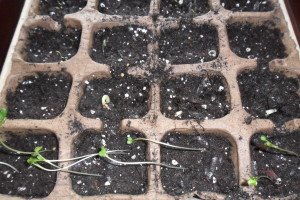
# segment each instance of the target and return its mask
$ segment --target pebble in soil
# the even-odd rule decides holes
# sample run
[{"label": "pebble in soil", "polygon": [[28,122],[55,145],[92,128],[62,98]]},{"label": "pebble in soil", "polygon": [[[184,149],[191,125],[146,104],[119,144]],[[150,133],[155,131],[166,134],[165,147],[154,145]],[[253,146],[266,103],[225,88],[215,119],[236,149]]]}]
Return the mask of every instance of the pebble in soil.
[{"label": "pebble in soil", "polygon": [[283,74],[278,72],[272,72],[267,69],[255,69],[257,70],[249,71],[247,70],[238,75],[238,82],[241,94],[242,100],[242,104],[245,110],[256,118],[269,119],[278,124],[282,124],[287,121],[296,118],[300,118],[300,97],[298,93],[300,86],[300,75],[296,78],[291,78],[287,77]]},{"label": "pebble in soil", "polygon": [[[104,194],[129,194],[134,195],[146,193],[147,187],[147,181],[148,177],[147,172],[147,167],[139,165],[135,166],[125,166],[115,165],[110,163],[104,159],[99,157],[92,158],[94,159],[87,160],[80,164],[72,168],[75,170],[90,173],[94,173],[102,175],[101,177],[84,176],[76,175],[71,175],[72,185],[73,189],[77,194],[85,196]],[[105,127],[104,132],[97,132],[89,130],[82,133],[75,142],[74,152],[76,157],[88,154],[97,153],[102,145],[106,146],[110,150],[128,150],[127,154],[110,155],[115,159],[126,162],[146,161],[146,143],[142,142],[137,142],[131,145],[127,145],[127,135],[134,137],[143,137],[143,135],[133,132],[121,134],[120,132],[112,132],[110,127]]]},{"label": "pebble in soil", "polygon": [[[94,78],[90,80],[86,80],[84,83],[84,93],[80,101],[79,106],[79,110],[81,114],[87,117],[94,118],[99,118],[103,120],[111,120],[116,121],[127,118],[138,118],[143,116],[147,113],[149,109],[148,104],[150,87],[147,80],[125,75],[124,77],[102,78]],[[102,98],[104,95],[108,95],[110,99],[110,103],[108,103],[110,110],[106,108],[102,105]]]},{"label": "pebble in soil", "polygon": [[[255,176],[267,175],[271,177],[272,181],[265,179],[259,179],[258,184],[256,188],[257,193],[264,198],[277,197],[284,197],[292,195],[300,195],[300,172],[299,174],[300,166],[300,162],[299,157],[288,155],[274,150],[262,148],[260,147],[263,145],[259,138],[262,134],[267,135],[263,133],[257,133],[252,137],[251,142],[251,152],[253,172]],[[296,132],[284,133],[272,133],[268,138],[273,144],[277,145],[282,148],[293,151],[296,153],[300,154],[300,136],[299,138],[300,131],[294,131]]]},{"label": "pebble in soil", "polygon": [[274,9],[270,0],[221,0],[221,5],[226,9],[236,12],[264,12],[271,11]]},{"label": "pebble in soil", "polygon": [[64,18],[65,15],[68,14],[77,12],[83,9],[86,5],[87,4],[87,0],[38,0],[40,1],[39,8],[39,15],[48,15],[53,19],[57,21],[62,22]]},{"label": "pebble in soil", "polygon": [[150,6],[151,0],[113,0],[115,1],[107,0],[100,0],[99,3],[98,10],[102,13],[112,15],[133,15],[144,16],[148,15]]},{"label": "pebble in soil", "polygon": [[173,29],[163,29],[159,41],[159,48],[160,46],[159,54],[159,58],[166,63],[177,64],[184,64],[201,63],[213,60],[217,58],[219,53],[218,34],[216,28],[210,25],[205,24],[200,26],[192,25],[188,25],[182,24],[179,28]]},{"label": "pebble in soil", "polygon": [[206,148],[205,152],[177,150],[163,147],[161,149],[161,162],[176,166],[186,167],[186,170],[171,169],[167,168],[162,168],[161,175],[162,186],[167,193],[171,195],[180,195],[196,191],[205,191],[229,194],[238,191],[238,186],[233,163],[231,159],[231,152],[232,146],[226,138],[209,133],[205,134],[193,134],[188,135],[177,132],[173,132],[168,134],[161,140],[174,145],[185,146],[193,148]]},{"label": "pebble in soil", "polygon": [[39,27],[28,30],[28,41],[24,48],[22,53],[24,54],[24,60],[28,62],[39,63],[55,62],[59,62],[67,60],[74,56],[77,52],[79,47],[81,34],[81,30],[74,28],[68,28],[64,27],[60,29],[60,31],[49,30]]},{"label": "pebble in soil", "polygon": [[176,119],[211,119],[220,118],[224,116],[230,112],[230,102],[228,98],[229,95],[227,89],[227,85],[225,80],[222,76],[218,75],[209,75],[205,74],[200,76],[184,75],[177,78],[173,78],[162,82],[160,92],[162,101],[161,110],[164,115],[169,118]]},{"label": "pebble in soil", "polygon": [[93,42],[93,46],[91,50],[91,56],[94,61],[110,65],[113,68],[120,68],[125,69],[130,66],[135,65],[142,65],[147,61],[148,55],[147,47],[153,38],[152,34],[147,28],[139,26],[133,25],[128,26],[116,27],[110,29],[106,28],[100,30],[94,34]]},{"label": "pebble in soil", "polygon": [[270,22],[260,25],[255,25],[248,23],[240,24],[242,23],[234,23],[227,26],[228,33],[230,46],[231,49],[234,53],[243,58],[254,59],[256,58],[264,60],[269,61],[273,59],[279,59],[283,58],[287,56],[285,47],[282,41],[283,34],[278,28],[274,28],[274,25]]},{"label": "pebble in soil", "polygon": [[[29,156],[24,156],[15,154],[7,150],[0,145],[0,160],[10,164],[20,171],[20,173],[16,172],[9,168],[3,165],[0,165],[0,193],[9,195],[25,197],[30,199],[33,198],[40,198],[48,196],[54,188],[56,181],[56,172],[47,172],[43,171],[31,166],[26,162]],[[57,139],[55,135],[51,133],[41,133],[35,134],[30,131],[20,133],[10,132],[1,133],[0,138],[5,138],[5,143],[11,147],[19,150],[28,151],[33,151],[35,147],[42,146],[49,151],[42,153],[46,158],[51,159],[58,159],[58,143]]]},{"label": "pebble in soil", "polygon": [[70,89],[72,83],[72,79],[70,75],[66,73],[37,73],[34,75],[27,76],[20,80],[15,90],[9,90],[7,94],[6,99],[8,110],[8,118],[13,119],[52,119],[61,114],[65,107],[67,103],[68,98]]},{"label": "pebble in soil", "polygon": [[161,14],[165,17],[185,17],[185,18],[198,16],[206,13],[210,11],[210,7],[208,3],[208,0],[164,0],[162,1],[161,2],[160,8]]}]

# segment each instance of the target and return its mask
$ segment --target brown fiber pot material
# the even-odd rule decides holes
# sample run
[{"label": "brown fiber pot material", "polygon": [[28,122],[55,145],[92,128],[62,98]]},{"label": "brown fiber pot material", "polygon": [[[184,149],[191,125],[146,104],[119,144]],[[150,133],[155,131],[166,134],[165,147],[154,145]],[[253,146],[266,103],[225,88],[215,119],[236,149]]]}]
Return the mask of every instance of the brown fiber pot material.
[{"label": "brown fiber pot material", "polygon": [[[221,6],[219,0],[208,0],[212,11],[192,19],[194,24],[210,24],[216,27],[219,37],[219,55],[214,61],[195,64],[170,65],[174,77],[186,74],[201,75],[207,71],[214,74],[222,74],[226,79],[231,107],[230,113],[221,118],[201,121],[199,125],[196,120],[173,120],[165,117],[160,110],[160,85],[156,83],[151,84],[150,97],[150,110],[147,115],[140,119],[124,119],[121,123],[121,130],[127,131],[134,130],[141,132],[149,139],[161,140],[165,134],[171,131],[178,131],[188,134],[195,130],[204,134],[213,132],[227,138],[232,143],[232,158],[240,185],[251,175],[250,139],[253,134],[262,131],[272,131],[274,124],[269,120],[257,119],[248,125],[243,122],[249,114],[243,109],[238,85],[236,77],[243,69],[254,69],[257,63],[255,59],[246,59],[239,57],[230,50],[226,25],[235,22],[246,22],[259,23],[270,20],[276,17],[276,26],[284,33],[283,40],[288,57],[271,61],[269,65],[273,71],[281,71],[288,76],[300,75],[300,61],[294,42],[289,36],[287,26],[278,3],[274,1],[275,9],[269,12],[232,12],[225,9]],[[4,108],[7,90],[15,88],[19,79],[26,75],[33,74],[40,71],[55,72],[65,68],[65,72],[70,74],[72,78],[72,85],[67,104],[62,114],[53,119],[41,120],[20,119],[16,120],[7,120],[1,130],[21,130],[25,129],[40,130],[48,130],[56,134],[59,142],[59,158],[73,157],[72,147],[77,134],[72,134],[68,124],[70,120],[78,119],[85,129],[103,130],[102,120],[83,117],[78,111],[79,100],[83,92],[83,83],[94,75],[98,77],[110,77],[109,65],[96,63],[90,58],[89,54],[92,44],[93,33],[102,28],[109,28],[126,24],[142,25],[153,31],[154,35],[159,35],[163,27],[178,27],[178,20],[171,18],[166,19],[160,15],[155,23],[151,16],[159,13],[160,0],[151,0],[149,16],[132,17],[113,16],[102,14],[97,11],[98,0],[88,0],[86,7],[77,13],[65,15],[64,20],[66,25],[80,27],[82,31],[80,44],[77,54],[68,60],[60,63],[29,63],[24,61],[21,51],[25,44],[27,36],[27,30],[32,27],[41,26],[50,30],[59,30],[60,26],[49,17],[36,15],[38,7],[38,0],[33,0],[28,18],[23,25],[12,59],[12,67],[1,95],[0,105]],[[58,173],[55,188],[46,199],[113,199],[117,200],[132,199],[171,199],[176,198],[165,193],[160,180],[160,167],[148,166],[148,191],[142,195],[130,195],[110,194],[98,196],[89,196],[83,197],[75,193],[72,189],[71,180],[67,173]],[[159,45],[155,42],[148,45],[150,69],[154,67],[159,58],[155,53]],[[148,147],[148,160],[160,160],[160,149],[158,145],[150,143]],[[224,199],[225,195],[207,192],[203,192],[198,196],[208,199]],[[300,130],[300,119],[295,119],[285,123],[290,130]],[[133,66],[128,69],[129,73],[135,76],[143,76],[144,71]],[[19,198],[0,194],[0,199],[17,199]],[[194,193],[176,197],[178,199],[186,199],[193,196]],[[245,191],[252,195],[253,189],[244,187]],[[227,67],[221,66],[222,62],[227,62]],[[131,124],[129,128],[127,125],[129,120]],[[244,140],[239,140],[240,136]]]}]

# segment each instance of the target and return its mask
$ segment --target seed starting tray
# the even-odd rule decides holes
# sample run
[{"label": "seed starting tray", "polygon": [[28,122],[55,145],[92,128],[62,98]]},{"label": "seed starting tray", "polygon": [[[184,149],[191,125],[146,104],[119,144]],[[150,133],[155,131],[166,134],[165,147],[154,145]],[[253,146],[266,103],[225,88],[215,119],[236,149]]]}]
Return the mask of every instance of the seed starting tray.
[{"label": "seed starting tray", "polygon": [[[282,2],[272,1],[273,10],[265,12],[233,12],[225,9],[219,0],[209,0],[210,11],[192,18],[192,23],[196,25],[208,24],[216,28],[218,35],[219,50],[216,58],[210,61],[190,64],[181,64],[173,65],[168,61],[163,67],[169,70],[167,78],[176,77],[185,74],[200,76],[206,73],[222,75],[226,81],[225,87],[230,105],[230,112],[221,118],[201,120],[191,119],[171,119],[162,114],[161,109],[160,85],[159,81],[150,83],[150,89],[148,105],[150,109],[145,116],[135,119],[125,119],[121,121],[120,129],[124,132],[137,131],[145,135],[148,139],[161,140],[168,132],[177,131],[183,134],[189,134],[196,131],[201,134],[214,133],[228,139],[232,145],[231,156],[235,171],[241,190],[249,194],[254,194],[254,188],[241,186],[252,174],[250,150],[250,140],[252,135],[260,131],[271,132],[276,125],[270,120],[257,118],[250,123],[245,123],[245,118],[250,116],[243,107],[237,77],[242,70],[256,68],[257,64],[256,59],[241,58],[231,50],[227,30],[227,25],[232,23],[239,22],[243,23],[247,22],[258,25],[271,20],[283,34],[282,40],[285,47],[287,56],[282,59],[274,59],[268,63],[271,70],[283,73],[289,77],[299,78],[300,72],[299,52],[297,51],[295,42],[290,36],[288,26],[281,8]],[[62,113],[53,119],[7,119],[1,131],[12,131],[31,130],[38,133],[45,130],[55,133],[58,139],[59,147],[59,158],[68,158],[74,155],[74,141],[80,133],[76,132],[71,134],[68,122],[76,120],[80,122],[85,130],[91,129],[101,131],[104,123],[99,119],[85,117],[78,112],[79,101],[82,96],[85,82],[97,77],[101,78],[110,77],[110,66],[93,61],[90,55],[94,33],[101,29],[127,25],[137,25],[145,27],[153,33],[155,39],[159,37],[163,29],[178,27],[181,19],[172,17],[165,18],[160,14],[160,0],[152,0],[150,4],[149,15],[145,16],[128,16],[102,14],[98,10],[99,0],[88,0],[86,5],[82,10],[64,16],[64,24],[70,27],[78,27],[81,31],[80,43],[77,54],[65,61],[48,63],[32,63],[24,61],[23,51],[28,35],[28,30],[38,26],[50,30],[58,31],[60,27],[59,23],[46,16],[38,15],[39,0],[26,0],[20,23],[15,36],[16,45],[11,47],[12,56],[8,56],[1,78],[1,107],[6,107],[6,96],[8,90],[14,90],[20,81],[25,76],[34,74],[38,72],[63,72],[71,75],[72,83],[66,105]],[[90,196],[79,196],[72,188],[71,179],[68,173],[58,172],[55,186],[52,192],[44,199],[154,199],[191,199],[195,194],[204,199],[225,199],[226,195],[212,192],[194,192],[176,196],[169,195],[164,191],[160,178],[161,167],[155,166],[147,166],[148,182],[146,193],[137,195],[123,194],[109,194]],[[145,74],[160,67],[157,63],[161,63],[158,57],[159,48],[158,41],[154,40],[148,44],[148,61],[140,65],[128,67],[127,72],[133,76],[146,78]],[[147,160],[153,160],[160,161],[160,146],[152,143],[147,143]],[[292,119],[285,123],[288,130],[293,131],[300,129],[300,119]],[[0,199],[16,199],[23,198],[8,195],[0,195]],[[285,198],[295,198],[295,196],[289,196]]]}]

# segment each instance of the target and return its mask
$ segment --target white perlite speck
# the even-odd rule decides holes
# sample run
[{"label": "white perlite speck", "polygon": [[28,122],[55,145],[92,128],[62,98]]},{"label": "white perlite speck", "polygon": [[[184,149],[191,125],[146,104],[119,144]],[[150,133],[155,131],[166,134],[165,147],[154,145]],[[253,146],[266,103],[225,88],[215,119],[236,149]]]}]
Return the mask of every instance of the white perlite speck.
[{"label": "white perlite speck", "polygon": [[89,80],[88,82],[86,79],[85,84],[89,84]]},{"label": "white perlite speck", "polygon": [[129,96],[129,94],[127,93],[124,95],[127,99]]},{"label": "white perlite speck", "polygon": [[178,162],[177,161],[173,159],[172,161],[172,165],[178,165]]}]

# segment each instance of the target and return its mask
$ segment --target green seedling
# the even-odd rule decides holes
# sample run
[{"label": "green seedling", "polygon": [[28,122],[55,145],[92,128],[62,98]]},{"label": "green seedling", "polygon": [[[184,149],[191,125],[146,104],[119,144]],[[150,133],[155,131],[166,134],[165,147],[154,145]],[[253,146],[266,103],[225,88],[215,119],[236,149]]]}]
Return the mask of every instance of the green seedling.
[{"label": "green seedling", "polygon": [[[100,157],[105,158],[111,162],[112,164],[119,165],[156,165],[168,168],[179,169],[187,169],[182,167],[177,167],[162,163],[148,161],[144,162],[124,162],[114,159],[111,157],[109,155],[111,151],[108,151],[103,145],[98,153]],[[124,150],[116,150],[114,151],[124,152]]]},{"label": "green seedling", "polygon": [[6,108],[0,108],[0,127],[3,125],[7,118],[7,113],[8,113]]},{"label": "green seedling", "polygon": [[249,179],[247,180],[247,184],[250,186],[256,187],[258,184],[259,180],[264,178],[270,180],[271,182],[271,179],[267,176],[253,176],[249,177]]},{"label": "green seedling", "polygon": [[103,107],[109,110],[111,110],[109,106],[108,105],[110,102],[110,97],[107,95],[103,95],[102,98],[102,103]]},{"label": "green seedling", "polygon": [[127,144],[131,145],[132,144],[137,141],[146,141],[158,144],[164,146],[171,148],[184,150],[193,151],[199,151],[203,152],[207,149],[203,148],[193,148],[185,147],[174,145],[169,144],[167,143],[161,142],[154,140],[143,138],[133,138],[129,136],[128,138],[127,136]]},{"label": "green seedling", "polygon": [[260,139],[263,143],[265,147],[277,150],[277,151],[287,153],[287,154],[299,157],[299,154],[296,153],[292,151],[281,148],[274,144],[272,142],[268,140],[267,136],[263,135],[262,136],[261,134]]}]

